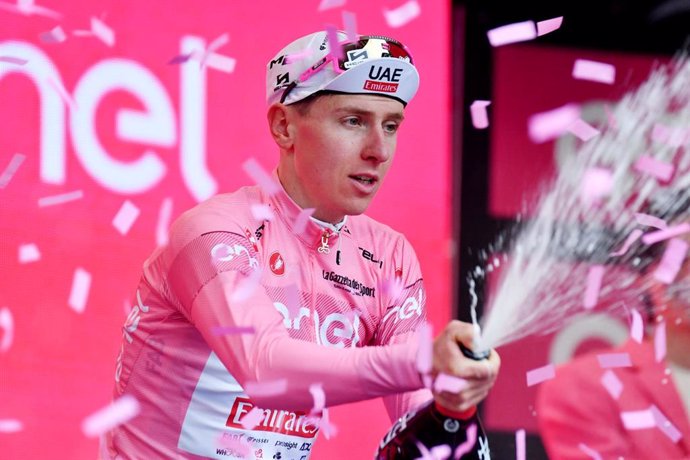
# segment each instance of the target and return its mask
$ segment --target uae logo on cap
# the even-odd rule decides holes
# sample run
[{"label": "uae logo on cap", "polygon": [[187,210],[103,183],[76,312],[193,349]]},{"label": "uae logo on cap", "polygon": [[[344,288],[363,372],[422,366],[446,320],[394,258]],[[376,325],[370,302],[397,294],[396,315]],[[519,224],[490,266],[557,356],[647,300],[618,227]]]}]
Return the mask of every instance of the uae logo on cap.
[{"label": "uae logo on cap", "polygon": [[275,251],[270,255],[269,261],[269,265],[270,269],[275,275],[280,276],[284,275],[285,269],[285,265],[284,260],[282,256],[279,252]]}]

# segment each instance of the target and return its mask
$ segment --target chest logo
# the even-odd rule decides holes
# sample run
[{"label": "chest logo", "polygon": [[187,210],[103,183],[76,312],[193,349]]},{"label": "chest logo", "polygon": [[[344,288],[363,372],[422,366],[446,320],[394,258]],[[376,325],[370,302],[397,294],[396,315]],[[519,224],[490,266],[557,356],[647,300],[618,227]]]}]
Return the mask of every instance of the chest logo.
[{"label": "chest logo", "polygon": [[270,255],[269,262],[269,267],[272,273],[278,276],[282,276],[285,272],[285,264],[284,260],[282,256],[279,252],[275,251]]}]

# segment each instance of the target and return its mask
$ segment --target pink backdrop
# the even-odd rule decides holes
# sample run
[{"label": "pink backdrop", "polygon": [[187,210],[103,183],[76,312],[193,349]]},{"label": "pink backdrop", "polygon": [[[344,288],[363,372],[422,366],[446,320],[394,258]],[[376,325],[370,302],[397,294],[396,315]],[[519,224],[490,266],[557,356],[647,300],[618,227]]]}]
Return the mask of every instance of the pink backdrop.
[{"label": "pink backdrop", "polygon": [[[2,259],[0,310],[14,319],[13,342],[0,356],[0,428],[0,458],[30,458],[31,452],[57,459],[94,459],[98,442],[81,434],[82,419],[109,402],[121,330],[144,259],[156,247],[161,210],[172,203],[172,218],[215,192],[230,191],[251,181],[241,170],[243,161],[254,156],[267,170],[274,166],[278,153],[266,131],[264,95],[264,65],[282,44],[331,23],[342,27],[342,11],[355,12],[360,32],[388,34],[406,42],[415,55],[423,85],[406,113],[395,166],[368,214],[405,233],[416,247],[426,277],[431,321],[440,328],[450,316],[450,191],[449,2],[423,2],[420,16],[395,29],[387,25],[383,11],[407,5],[407,0],[351,0],[343,7],[318,12],[319,0],[276,2],[86,0],[46,1],[40,5],[60,11],[61,21],[40,16],[24,16],[0,10],[0,55],[27,59],[25,66],[0,61],[0,174],[18,152],[26,158],[0,193],[0,252]],[[333,409],[331,417],[340,430],[335,439],[318,441],[314,459],[370,458],[378,440],[390,425],[381,402],[373,401]],[[201,72],[197,65],[168,65],[168,61],[190,47],[203,46],[226,32],[231,40],[216,52],[237,60],[232,74],[212,69]],[[91,17],[98,17],[116,32],[112,48],[92,36],[74,36],[73,30],[89,30]],[[81,313],[70,307],[71,291],[77,270],[90,274],[88,294]],[[126,199],[141,211],[128,233],[122,236],[111,223]],[[84,194],[81,199],[47,207],[37,205],[40,198],[79,190]],[[64,43],[43,43],[38,36],[59,24],[69,37]],[[36,244],[41,259],[26,263],[19,262],[20,246]],[[56,88],[62,85],[76,105],[69,109]],[[0,344],[10,340],[8,327],[0,327]],[[8,430],[8,421],[21,421],[20,431]]]}]

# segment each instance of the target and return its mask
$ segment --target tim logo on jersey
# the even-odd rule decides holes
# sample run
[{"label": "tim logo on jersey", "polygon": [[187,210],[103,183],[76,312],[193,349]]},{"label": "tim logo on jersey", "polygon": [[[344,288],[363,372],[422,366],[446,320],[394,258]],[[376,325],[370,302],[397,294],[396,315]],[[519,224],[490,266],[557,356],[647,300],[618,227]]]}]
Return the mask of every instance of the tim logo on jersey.
[{"label": "tim logo on jersey", "polygon": [[402,74],[404,69],[390,67],[383,65],[371,65],[368,72],[368,79],[364,83],[363,89],[371,91],[393,93],[397,92]]}]

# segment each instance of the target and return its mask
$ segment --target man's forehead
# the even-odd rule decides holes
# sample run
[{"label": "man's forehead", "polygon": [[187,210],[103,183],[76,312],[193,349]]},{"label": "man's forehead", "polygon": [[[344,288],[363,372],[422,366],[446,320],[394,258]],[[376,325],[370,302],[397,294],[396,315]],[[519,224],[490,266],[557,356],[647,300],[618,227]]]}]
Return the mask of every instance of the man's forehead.
[{"label": "man's forehead", "polygon": [[355,112],[365,114],[372,114],[403,117],[404,105],[399,101],[390,97],[365,94],[333,94],[323,98],[325,106],[332,111]]}]

